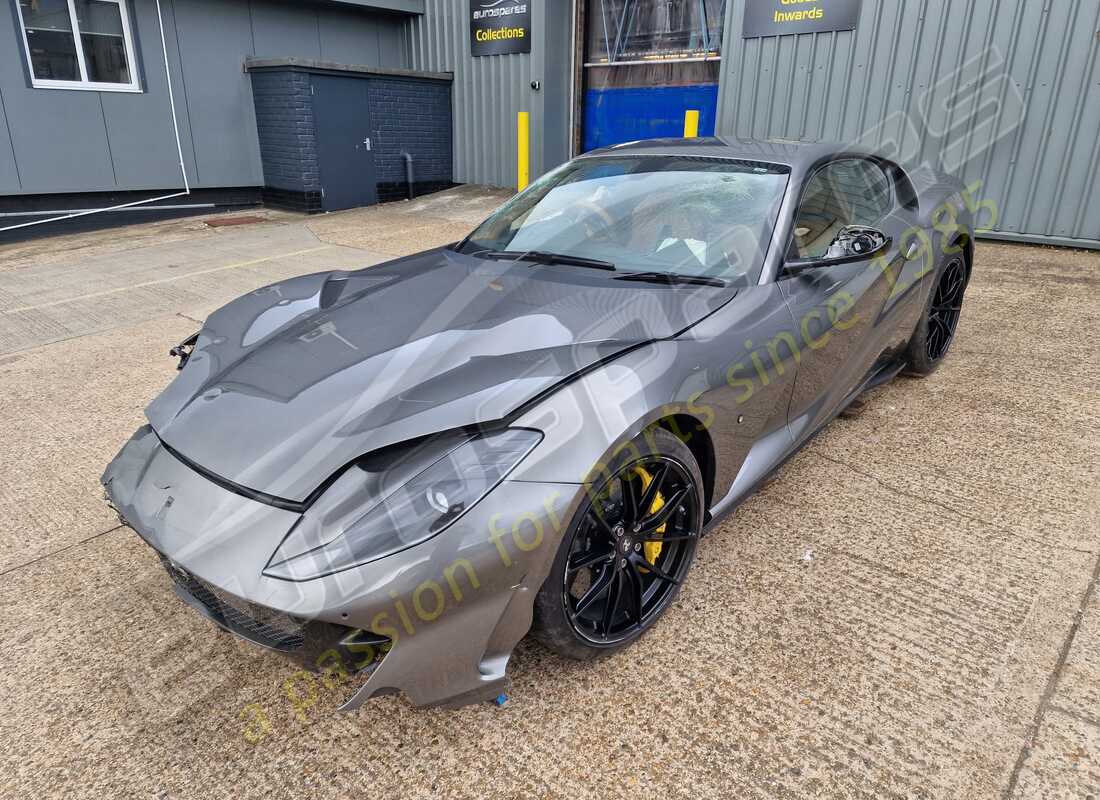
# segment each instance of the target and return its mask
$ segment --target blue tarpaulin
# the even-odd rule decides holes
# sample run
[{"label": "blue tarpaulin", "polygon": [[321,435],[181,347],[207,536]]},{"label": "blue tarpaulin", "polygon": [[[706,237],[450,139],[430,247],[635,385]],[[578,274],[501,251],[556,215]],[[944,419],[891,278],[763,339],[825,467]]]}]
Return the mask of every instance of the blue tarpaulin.
[{"label": "blue tarpaulin", "polygon": [[584,151],[629,141],[662,137],[679,137],[683,135],[685,110],[694,109],[700,111],[699,136],[711,136],[714,132],[718,85],[714,83],[676,86],[588,89],[585,94],[584,131]]}]

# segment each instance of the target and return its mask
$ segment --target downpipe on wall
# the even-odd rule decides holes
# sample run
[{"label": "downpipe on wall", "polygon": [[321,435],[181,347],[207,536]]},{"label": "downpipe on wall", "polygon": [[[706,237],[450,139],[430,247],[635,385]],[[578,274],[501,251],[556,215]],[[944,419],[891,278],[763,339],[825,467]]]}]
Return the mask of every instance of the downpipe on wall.
[{"label": "downpipe on wall", "polygon": [[410,200],[414,199],[414,171],[413,156],[409,153],[403,150],[400,154],[404,161],[405,171],[405,176],[407,187],[407,199]]}]

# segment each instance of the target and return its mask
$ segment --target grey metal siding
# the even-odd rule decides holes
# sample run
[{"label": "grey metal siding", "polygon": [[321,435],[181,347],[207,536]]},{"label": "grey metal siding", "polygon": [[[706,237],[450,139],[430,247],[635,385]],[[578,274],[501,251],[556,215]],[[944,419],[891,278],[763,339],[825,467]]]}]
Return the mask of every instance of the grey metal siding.
[{"label": "grey metal siding", "polygon": [[[261,186],[263,179],[250,80],[241,67],[245,57],[257,53],[286,57],[321,57],[366,65],[408,68],[408,45],[402,17],[337,6],[279,0],[161,0],[185,163],[194,188]],[[0,194],[173,189],[182,186],[168,100],[159,28],[154,0],[132,0],[145,91],[141,94],[42,89],[27,86],[23,45],[11,8],[0,9],[0,130]]]},{"label": "grey metal siding", "polygon": [[[530,0],[533,32],[530,53],[471,58],[468,0],[426,0],[426,15],[407,19],[410,55],[413,69],[453,72],[454,142],[454,181],[509,187],[516,186],[516,122],[518,111],[530,112],[530,168],[532,180],[567,157],[567,135],[571,3],[561,0]],[[544,88],[535,92],[530,85],[537,78]]]},{"label": "grey metal siding", "polygon": [[271,57],[294,56],[306,58],[320,58],[319,32],[315,14],[302,14],[302,5],[288,0],[267,0],[263,5],[257,6],[252,15],[252,30],[254,46],[254,54],[258,57]]},{"label": "grey metal siding", "polygon": [[330,9],[317,15],[321,60],[343,63],[393,67],[408,67],[409,62],[403,18],[395,16],[382,16],[370,17],[361,12],[338,9]]},{"label": "grey metal siding", "polygon": [[[196,187],[258,185],[263,183],[253,104],[249,82],[242,69],[243,56],[253,50],[253,18],[264,16],[261,5],[244,3],[237,2],[213,3],[208,0],[172,0],[176,33],[176,56],[181,64],[174,76],[183,90],[176,93],[177,111],[182,104],[186,107],[188,138],[191,142],[189,173]],[[147,42],[143,46],[147,62],[153,51]],[[149,92],[163,91],[163,78],[159,89],[150,84]]]},{"label": "grey metal siding", "polygon": [[[516,173],[516,120],[518,111],[536,113],[529,86],[532,77],[532,53],[472,58],[469,49],[468,0],[426,0],[426,15],[408,20],[413,69],[453,72],[454,134],[454,180],[461,183],[481,183],[498,186],[514,186]],[[538,44],[537,35],[532,43],[533,50]],[[532,118],[532,130],[538,127]]]},{"label": "grey metal siding", "polygon": [[718,133],[738,136],[841,140],[899,147],[909,163],[933,163],[957,170],[968,183],[981,181],[976,196],[997,208],[992,235],[1086,246],[1100,246],[1100,216],[1091,206],[1100,193],[1100,38],[1100,1],[1042,3],[1007,0],[916,0],[903,6],[891,0],[864,0],[857,30],[741,40],[744,0],[735,0],[728,5],[717,126]]},{"label": "grey metal siding", "polygon": [[[56,97],[57,92],[45,90],[35,93],[23,93],[6,78],[3,89],[9,113],[11,141],[20,169],[21,186],[33,186],[36,192],[63,191],[73,182],[81,186],[114,187],[114,174],[100,98],[96,93],[73,92],[62,98]],[[27,153],[36,154],[31,158],[24,158]]]},{"label": "grey metal siding", "polygon": [[11,142],[11,138],[8,132],[9,128],[3,100],[3,91],[0,87],[0,194],[12,193],[18,190],[20,183]]}]

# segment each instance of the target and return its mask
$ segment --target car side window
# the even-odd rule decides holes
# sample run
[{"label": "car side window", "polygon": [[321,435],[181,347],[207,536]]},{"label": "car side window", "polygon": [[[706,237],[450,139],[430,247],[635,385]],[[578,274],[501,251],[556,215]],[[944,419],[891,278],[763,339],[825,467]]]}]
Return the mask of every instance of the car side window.
[{"label": "car side window", "polygon": [[807,183],[795,219],[791,257],[802,259],[823,258],[840,231],[846,226],[855,225],[875,227],[891,212],[893,205],[893,191],[889,178],[878,165],[865,159],[852,158],[832,162],[814,173]]}]

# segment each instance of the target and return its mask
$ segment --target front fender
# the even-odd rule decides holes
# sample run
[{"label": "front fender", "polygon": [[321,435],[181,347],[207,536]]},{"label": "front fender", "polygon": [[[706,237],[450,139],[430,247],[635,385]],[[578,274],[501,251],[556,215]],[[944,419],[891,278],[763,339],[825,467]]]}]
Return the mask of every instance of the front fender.
[{"label": "front fender", "polygon": [[[656,420],[676,415],[694,419],[697,432],[708,434],[715,461],[712,502],[724,500],[733,488],[750,487],[785,455],[792,442],[786,418],[800,355],[788,345],[796,326],[776,283],[744,289],[728,304],[678,337],[659,340],[635,349],[569,383],[510,423],[543,431],[546,438],[510,476],[512,480],[559,482],[588,482],[599,473],[600,460],[635,437]],[[750,460],[750,454],[760,442],[767,445]]]},{"label": "front fender", "polygon": [[512,422],[516,427],[532,427],[544,432],[544,441],[510,474],[510,480],[569,483],[589,483],[598,476],[601,460],[615,449],[626,444],[654,421],[671,414],[688,413],[687,392],[671,374],[676,364],[678,346],[674,340],[649,344],[568,384]]}]

